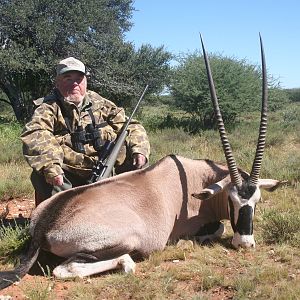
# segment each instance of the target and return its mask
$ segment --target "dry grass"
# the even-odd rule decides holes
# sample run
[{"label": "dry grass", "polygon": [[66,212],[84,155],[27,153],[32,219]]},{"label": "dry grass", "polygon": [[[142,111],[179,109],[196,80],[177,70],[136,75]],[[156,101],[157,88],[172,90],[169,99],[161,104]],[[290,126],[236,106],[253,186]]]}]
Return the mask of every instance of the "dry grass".
[{"label": "dry grass", "polygon": [[66,299],[86,299],[87,293],[93,299],[253,299],[297,299],[300,291],[300,264],[299,249],[286,245],[273,245],[259,244],[256,250],[247,251],[243,250],[237,251],[228,247],[228,241],[226,237],[219,242],[212,246],[202,246],[196,245],[193,250],[188,250],[182,256],[182,251],[174,246],[169,246],[162,252],[154,253],[149,259],[139,263],[136,275],[125,275],[121,273],[110,274],[95,278],[79,281],[67,294]]},{"label": "dry grass", "polygon": [[25,161],[19,162],[12,162],[0,164],[0,199],[3,200],[20,197],[32,196],[33,190],[29,177],[30,177],[31,169]]}]

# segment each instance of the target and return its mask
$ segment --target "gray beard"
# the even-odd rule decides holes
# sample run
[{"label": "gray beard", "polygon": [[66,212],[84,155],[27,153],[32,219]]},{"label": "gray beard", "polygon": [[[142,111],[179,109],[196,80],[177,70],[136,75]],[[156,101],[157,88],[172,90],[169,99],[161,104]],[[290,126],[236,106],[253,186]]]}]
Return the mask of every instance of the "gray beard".
[{"label": "gray beard", "polygon": [[73,103],[77,106],[80,107],[83,101],[84,97],[85,96],[72,95],[68,95],[70,96],[65,97],[65,100],[69,102]]}]

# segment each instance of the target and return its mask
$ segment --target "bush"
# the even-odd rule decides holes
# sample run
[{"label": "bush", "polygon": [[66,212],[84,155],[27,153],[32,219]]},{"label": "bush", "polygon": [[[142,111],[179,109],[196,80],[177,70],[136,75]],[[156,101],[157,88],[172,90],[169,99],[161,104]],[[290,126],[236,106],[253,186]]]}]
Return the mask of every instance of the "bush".
[{"label": "bush", "polygon": [[288,127],[295,128],[299,125],[300,115],[300,107],[299,105],[297,106],[291,106],[287,109],[282,112],[282,121],[283,125],[285,128]]},{"label": "bush", "polygon": [[6,262],[15,262],[16,256],[22,252],[26,243],[29,239],[29,234],[28,230],[30,226],[27,224],[23,227],[15,223],[15,226],[10,225],[6,226],[3,223],[0,227],[0,260]]},{"label": "bush", "polygon": [[295,102],[300,102],[300,88],[295,88],[297,89],[287,89],[286,91],[288,96],[290,100],[290,101]]},{"label": "bush", "polygon": [[[240,60],[229,57],[223,57],[220,55],[212,54],[209,59],[217,95],[224,123],[232,125],[237,121],[237,117],[246,112],[260,111],[261,105],[262,90],[261,69],[257,66],[250,64],[245,60]],[[196,52],[180,59],[179,65],[174,70],[170,88],[171,94],[174,98],[175,104],[183,110],[191,114],[202,123],[201,128],[213,128],[216,122],[210,94],[205,65],[202,56]],[[286,91],[282,90],[276,80],[269,76],[269,111],[275,111],[285,106],[289,101]]]},{"label": "bush", "polygon": [[11,122],[6,122],[0,123],[0,163],[6,163],[19,161],[23,160],[21,140],[20,139],[21,130],[21,126],[20,124],[16,122],[10,121]]},{"label": "bush", "polygon": [[299,214],[295,212],[291,212],[281,213],[275,210],[271,210],[263,214],[263,222],[262,226],[263,232],[263,238],[266,243],[276,244],[277,243],[286,243],[296,247],[300,247],[300,218]]}]

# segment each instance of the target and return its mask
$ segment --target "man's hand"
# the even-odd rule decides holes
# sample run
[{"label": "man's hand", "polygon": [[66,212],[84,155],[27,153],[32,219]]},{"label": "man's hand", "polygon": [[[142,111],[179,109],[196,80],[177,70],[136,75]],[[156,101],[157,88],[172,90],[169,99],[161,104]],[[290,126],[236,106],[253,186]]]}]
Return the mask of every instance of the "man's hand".
[{"label": "man's hand", "polygon": [[133,156],[133,164],[136,168],[137,169],[141,169],[147,162],[147,161],[146,157],[142,154],[138,153],[134,153]]},{"label": "man's hand", "polygon": [[62,186],[64,182],[63,177],[63,175],[58,175],[49,179],[46,179],[47,183],[48,183],[54,186]]}]

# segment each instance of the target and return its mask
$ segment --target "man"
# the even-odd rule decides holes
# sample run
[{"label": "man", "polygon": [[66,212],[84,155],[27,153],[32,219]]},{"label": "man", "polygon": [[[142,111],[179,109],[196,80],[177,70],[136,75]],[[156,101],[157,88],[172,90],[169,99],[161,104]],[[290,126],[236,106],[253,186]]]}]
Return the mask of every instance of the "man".
[{"label": "man", "polygon": [[[56,68],[56,84],[52,94],[39,99],[35,102],[38,106],[33,115],[31,121],[27,123],[21,136],[23,144],[23,153],[27,161],[32,168],[31,181],[36,193],[36,205],[57,192],[81,185],[87,184],[92,174],[92,169],[98,159],[105,142],[115,140],[126,120],[124,110],[118,107],[114,103],[87,89],[86,69],[84,64],[72,56],[59,62]],[[128,126],[129,132],[126,142],[119,154],[114,170],[119,173],[144,167],[149,160],[150,148],[149,141],[145,130],[142,125],[137,122],[133,122]]]}]

